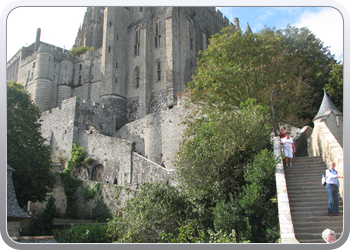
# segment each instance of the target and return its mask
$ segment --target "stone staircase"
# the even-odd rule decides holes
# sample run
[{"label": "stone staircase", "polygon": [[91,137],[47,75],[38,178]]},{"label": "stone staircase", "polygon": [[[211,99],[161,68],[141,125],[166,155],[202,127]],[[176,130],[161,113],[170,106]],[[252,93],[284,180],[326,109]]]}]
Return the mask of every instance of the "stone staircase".
[{"label": "stone staircase", "polygon": [[326,187],[321,185],[321,176],[327,167],[320,156],[314,157],[295,157],[293,160],[293,166],[285,169],[285,175],[287,186],[291,212],[295,235],[296,239],[301,243],[325,243],[321,236],[324,229],[328,228],[335,231],[338,239],[340,237],[343,231],[343,203],[341,198],[339,198],[339,216],[328,216],[327,194]]}]

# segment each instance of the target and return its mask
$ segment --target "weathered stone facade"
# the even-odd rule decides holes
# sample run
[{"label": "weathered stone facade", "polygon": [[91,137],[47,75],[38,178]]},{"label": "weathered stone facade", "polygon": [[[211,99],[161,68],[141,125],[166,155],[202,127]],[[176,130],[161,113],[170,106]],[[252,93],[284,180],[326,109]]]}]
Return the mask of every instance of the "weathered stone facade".
[{"label": "weathered stone facade", "polygon": [[[213,7],[88,7],[82,24],[77,35],[75,46],[91,46],[95,49],[78,56],[72,56],[62,49],[40,41],[41,29],[37,31],[35,44],[22,48],[7,64],[7,80],[22,83],[42,112],[42,133],[50,145],[56,162],[63,170],[66,162],[70,157],[70,150],[74,142],[81,146],[93,160],[87,167],[72,171],[74,177],[81,179],[85,182],[112,182],[116,176],[121,189],[137,189],[140,183],[168,179],[173,185],[174,168],[173,164],[185,126],[181,124],[182,119],[189,111],[182,106],[178,96],[186,87],[195,71],[198,52],[207,48],[210,36],[229,25],[229,20]],[[63,188],[57,186],[53,193],[60,208],[64,211]],[[123,201],[107,201],[110,210],[115,211]],[[239,22],[236,18],[233,27],[239,29]],[[89,210],[93,205],[92,201],[90,205],[84,204]],[[43,209],[44,203],[35,207]],[[159,165],[165,160],[165,168]],[[139,150],[143,155],[136,154]]]}]

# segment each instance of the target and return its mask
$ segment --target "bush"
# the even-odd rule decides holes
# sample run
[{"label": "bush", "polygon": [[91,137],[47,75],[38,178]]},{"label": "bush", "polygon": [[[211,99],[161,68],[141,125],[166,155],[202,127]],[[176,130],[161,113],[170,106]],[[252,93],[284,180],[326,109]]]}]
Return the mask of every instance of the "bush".
[{"label": "bush", "polygon": [[26,231],[27,236],[44,236],[51,235],[53,234],[52,229],[53,231],[53,220],[56,214],[57,209],[56,208],[55,203],[55,199],[51,196],[50,196],[43,212],[36,217],[32,219],[31,220],[30,222],[28,231]]},{"label": "bush", "polygon": [[80,47],[74,47],[69,51],[67,51],[67,53],[73,56],[78,56],[87,52],[87,51],[94,50],[94,49],[95,48],[86,46],[82,46]]},{"label": "bush", "polygon": [[89,223],[82,225],[74,225],[69,228],[61,230],[56,229],[53,231],[55,239],[60,243],[112,243],[112,238],[108,235],[107,230],[108,232],[108,226],[103,224],[95,223]]}]

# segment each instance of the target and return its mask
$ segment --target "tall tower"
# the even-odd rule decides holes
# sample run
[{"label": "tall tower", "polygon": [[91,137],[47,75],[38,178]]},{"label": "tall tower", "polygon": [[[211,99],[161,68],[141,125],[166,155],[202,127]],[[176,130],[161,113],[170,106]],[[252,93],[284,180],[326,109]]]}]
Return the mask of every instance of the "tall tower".
[{"label": "tall tower", "polygon": [[75,47],[85,46],[90,47],[94,47],[95,49],[100,48],[102,47],[103,33],[103,25],[104,7],[87,7],[87,11],[84,16],[83,25],[79,28],[77,37],[75,43]]},{"label": "tall tower", "polygon": [[54,107],[53,101],[56,97],[52,95],[55,91],[53,84],[53,80],[54,56],[54,47],[47,45],[41,45],[38,50],[38,54],[36,62],[33,63],[33,68],[36,68],[36,71],[33,86],[34,84],[33,93],[33,99],[35,103],[39,106],[41,111],[45,111],[50,109]]},{"label": "tall tower", "polygon": [[116,111],[116,131],[126,123],[126,105],[127,101],[126,92],[126,74],[127,70],[120,70],[120,67],[127,68],[125,61],[127,56],[127,44],[126,40],[127,34],[127,30],[125,26],[129,18],[129,11],[125,8],[105,7],[104,12],[103,37],[101,66],[102,76],[102,81],[100,87],[100,103],[113,107]]}]

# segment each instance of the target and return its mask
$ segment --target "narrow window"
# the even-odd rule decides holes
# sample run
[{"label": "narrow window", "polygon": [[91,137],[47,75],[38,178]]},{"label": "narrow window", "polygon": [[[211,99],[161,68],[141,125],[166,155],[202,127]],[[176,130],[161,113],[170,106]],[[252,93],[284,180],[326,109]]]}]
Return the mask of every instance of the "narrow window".
[{"label": "narrow window", "polygon": [[140,30],[136,30],[135,33],[135,40],[134,51],[134,55],[139,55],[140,49]]},{"label": "narrow window", "polygon": [[91,75],[91,79],[93,79],[93,75]]},{"label": "narrow window", "polygon": [[138,67],[136,70],[136,88],[139,88],[140,84],[140,70]]},{"label": "narrow window", "polygon": [[118,68],[118,63],[116,63],[116,68]]},{"label": "narrow window", "polygon": [[143,10],[143,7],[140,7],[140,12],[144,11]]},{"label": "narrow window", "polygon": [[110,28],[112,26],[112,22],[110,20],[109,25]]},{"label": "narrow window", "polygon": [[159,21],[157,22],[156,23],[156,28],[155,26],[156,31],[155,34],[156,32],[155,41],[155,47],[160,47],[161,45],[161,22]]},{"label": "narrow window", "polygon": [[82,64],[80,64],[80,70],[82,70]]},{"label": "narrow window", "polygon": [[190,42],[190,49],[193,50],[193,39],[191,37]]},{"label": "narrow window", "polygon": [[117,77],[115,80],[115,83],[117,83]]},{"label": "narrow window", "polygon": [[35,68],[35,62],[33,62],[33,68]]},{"label": "narrow window", "polygon": [[109,49],[109,54],[111,51],[111,47],[110,45],[108,51]]},{"label": "narrow window", "polygon": [[81,84],[81,76],[79,76],[79,84]]},{"label": "narrow window", "polygon": [[157,66],[157,80],[160,81],[161,79],[161,63],[162,62],[158,61]]}]

